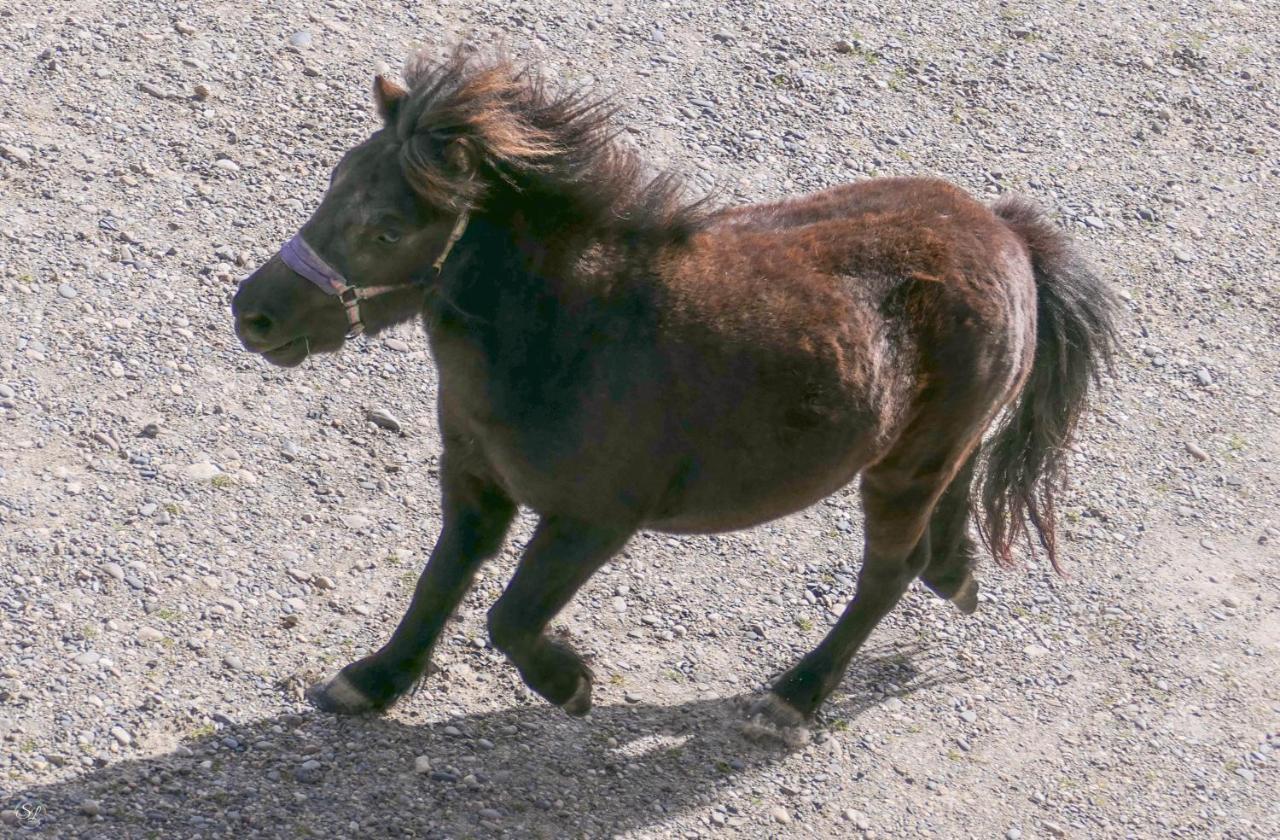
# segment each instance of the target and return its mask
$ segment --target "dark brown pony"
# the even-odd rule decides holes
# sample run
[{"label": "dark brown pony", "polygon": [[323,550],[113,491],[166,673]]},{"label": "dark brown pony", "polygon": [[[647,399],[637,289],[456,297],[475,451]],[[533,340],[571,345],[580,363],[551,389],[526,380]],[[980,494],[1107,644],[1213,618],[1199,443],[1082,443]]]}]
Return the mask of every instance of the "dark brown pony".
[{"label": "dark brown pony", "polygon": [[426,672],[432,647],[480,565],[498,551],[519,504],[541,519],[504,594],[488,613],[490,636],[536,692],[577,716],[591,707],[591,672],[571,648],[546,636],[547,625],[583,584],[641,528],[684,534],[737,529],[798,511],[860,477],[866,548],[855,597],[823,642],[781,677],[752,710],[757,722],[797,728],[820,707],[869,633],[916,578],[967,613],[977,608],[973,544],[966,532],[972,508],[985,545],[1003,562],[1028,522],[1056,566],[1052,497],[1091,379],[1109,358],[1113,337],[1108,293],[1057,230],[1026,202],[1009,197],[988,208],[944,181],[907,178],[871,180],[784,202],[716,211],[683,202],[671,177],[646,178],[638,160],[611,141],[608,108],[587,97],[549,93],[535,75],[503,60],[479,61],[460,50],[444,62],[417,61],[404,89],[379,76],[374,93],[385,125],[340,160],[321,206],[286,248],[243,282],[233,304],[243,346],[284,367],[341,346],[348,335],[423,317],[438,371],[443,527],[407,612],[387,644],[310,691],[320,708],[350,714],[387,708]]}]

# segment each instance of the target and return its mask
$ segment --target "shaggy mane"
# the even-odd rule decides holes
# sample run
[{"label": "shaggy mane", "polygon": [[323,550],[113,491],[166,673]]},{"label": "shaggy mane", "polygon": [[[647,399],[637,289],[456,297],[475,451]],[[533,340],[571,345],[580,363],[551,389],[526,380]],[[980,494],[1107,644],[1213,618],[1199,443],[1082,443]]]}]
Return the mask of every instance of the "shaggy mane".
[{"label": "shaggy mane", "polygon": [[704,201],[687,201],[681,179],[670,173],[648,176],[638,155],[618,144],[611,120],[618,109],[608,100],[582,90],[553,92],[537,70],[514,63],[504,56],[483,57],[463,44],[441,61],[421,53],[410,61],[404,73],[410,90],[394,116],[404,175],[425,201],[454,210],[525,211],[522,215],[529,226],[563,230],[569,225],[597,234],[603,232],[647,238],[684,239],[702,226],[706,218]]}]

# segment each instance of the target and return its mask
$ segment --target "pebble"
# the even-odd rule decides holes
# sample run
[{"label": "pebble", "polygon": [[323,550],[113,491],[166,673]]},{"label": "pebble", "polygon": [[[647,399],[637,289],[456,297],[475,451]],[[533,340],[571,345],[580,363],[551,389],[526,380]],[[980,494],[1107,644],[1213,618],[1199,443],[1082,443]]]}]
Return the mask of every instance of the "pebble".
[{"label": "pebble", "polygon": [[1048,654],[1049,650],[1044,646],[1036,644],[1031,644],[1024,647],[1023,652],[1028,658],[1038,658]]},{"label": "pebble", "polygon": [[963,710],[959,716],[964,722],[972,724],[976,722],[977,718],[977,714],[971,710]]},{"label": "pebble", "polygon": [[774,806],[770,811],[770,815],[773,820],[780,824],[791,824],[792,818],[788,811],[783,806]]},{"label": "pebble", "polygon": [[313,36],[311,32],[307,30],[301,30],[295,32],[288,37],[288,44],[293,47],[300,49],[305,49],[311,47],[313,43]]},{"label": "pebble", "polygon": [[86,799],[81,801],[79,808],[80,813],[92,817],[97,816],[101,814],[101,804],[96,800],[90,799]]},{"label": "pebble", "polygon": [[1213,384],[1213,377],[1207,369],[1202,367],[1197,370],[1195,375],[1197,381],[1201,386],[1206,387]]},{"label": "pebble", "polygon": [[368,411],[367,415],[367,419],[375,425],[386,430],[396,433],[402,433],[402,425],[399,419],[387,409],[381,408],[375,408]]},{"label": "pebble", "polygon": [[138,629],[137,634],[138,640],[145,643],[158,642],[164,638],[163,633],[153,628],[144,626]]},{"label": "pebble", "polygon": [[30,165],[32,158],[31,154],[26,150],[15,146],[4,144],[0,144],[0,156],[7,158],[25,166]]},{"label": "pebble", "polygon": [[414,769],[416,773],[424,775],[430,772],[432,768],[431,762],[428,756],[424,755],[419,755],[414,760]]},{"label": "pebble", "polygon": [[221,470],[209,462],[198,462],[190,465],[184,469],[184,475],[188,480],[197,481],[209,481],[222,474]]},{"label": "pebble", "polygon": [[1016,828],[1009,828],[1005,835],[1008,840],[1020,840],[1022,833],[1020,829]]},{"label": "pebble", "polygon": [[479,811],[478,814],[482,819],[491,820],[497,820],[501,818],[501,814],[498,810],[491,808],[484,808]]},{"label": "pebble", "polygon": [[1187,440],[1184,444],[1185,450],[1197,460],[1203,462],[1208,461],[1210,456],[1199,446],[1195,443]]},{"label": "pebble", "polygon": [[214,167],[225,171],[234,173],[240,171],[240,165],[234,161],[228,158],[221,158],[213,162]]},{"label": "pebble", "polygon": [[1192,263],[1195,259],[1194,253],[1186,247],[1181,245],[1175,245],[1172,249],[1172,255],[1175,260],[1180,263],[1187,264]]},{"label": "pebble", "polygon": [[21,822],[21,816],[18,811],[11,809],[6,809],[0,812],[0,823],[12,827],[18,826]]},{"label": "pebble", "polygon": [[305,784],[314,784],[320,782],[322,775],[322,764],[317,760],[313,759],[309,759],[299,766],[295,771],[295,777],[298,782]]},{"label": "pebble", "polygon": [[391,337],[384,340],[385,346],[394,351],[404,353],[410,352],[411,346],[403,340],[395,337]]},{"label": "pebble", "polygon": [[0,398],[9,399],[15,398],[16,394],[13,388],[5,384],[0,383]]},{"label": "pebble", "polygon": [[238,656],[232,655],[225,655],[222,660],[223,665],[228,669],[234,671],[239,671],[243,669],[243,662]]},{"label": "pebble", "polygon": [[58,294],[65,299],[73,299],[77,297],[78,293],[74,286],[68,283],[63,283],[58,286]]},{"label": "pebble", "polygon": [[118,564],[113,562],[103,563],[102,570],[109,576],[118,581],[123,581],[125,576],[122,567]]},{"label": "pebble", "polygon": [[77,655],[74,659],[75,663],[87,667],[96,664],[101,659],[101,655],[92,651],[87,651]]},{"label": "pebble", "polygon": [[132,741],[132,736],[122,727],[117,725],[110,728],[110,735],[122,746],[128,746]]}]

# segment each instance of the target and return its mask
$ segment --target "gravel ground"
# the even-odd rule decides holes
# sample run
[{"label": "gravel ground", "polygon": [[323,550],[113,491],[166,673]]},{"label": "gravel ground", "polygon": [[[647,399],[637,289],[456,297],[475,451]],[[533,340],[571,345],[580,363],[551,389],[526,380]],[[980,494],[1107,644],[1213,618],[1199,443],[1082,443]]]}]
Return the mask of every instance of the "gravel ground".
[{"label": "gravel ground", "polygon": [[[1280,7],[1266,3],[776,3],[504,2],[9,2],[0,11],[0,835],[67,837],[1274,837],[1280,814],[1280,589],[1278,292]],[[420,333],[406,329],[284,373],[237,349],[226,305],[238,279],[289,235],[313,208],[338,155],[375,127],[367,91],[374,70],[467,32],[619,95],[627,140],[724,202],[767,199],[877,174],[939,173],[986,197],[1014,189],[1053,209],[1122,295],[1124,354],[1078,441],[1074,488],[1060,511],[1070,576],[1058,579],[1035,559],[1022,572],[983,568],[984,603],[971,619],[915,588],[881,628],[821,717],[813,743],[791,751],[746,742],[738,732],[739,703],[816,642],[849,596],[862,540],[853,491],[749,532],[696,539],[643,534],[584,590],[559,623],[595,656],[597,710],[578,722],[536,700],[484,638],[483,615],[509,574],[530,521],[486,573],[437,651],[440,673],[384,719],[339,720],[309,711],[299,693],[313,679],[381,643],[397,620],[439,525],[433,370]],[[395,415],[401,434],[367,422],[371,408]]]}]

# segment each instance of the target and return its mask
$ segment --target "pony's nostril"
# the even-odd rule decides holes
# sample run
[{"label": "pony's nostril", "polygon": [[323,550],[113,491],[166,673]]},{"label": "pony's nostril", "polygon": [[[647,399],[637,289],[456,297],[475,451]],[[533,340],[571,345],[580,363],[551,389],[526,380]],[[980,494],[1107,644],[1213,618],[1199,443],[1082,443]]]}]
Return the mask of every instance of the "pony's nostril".
[{"label": "pony's nostril", "polygon": [[242,317],[242,323],[245,330],[249,333],[259,337],[265,337],[270,333],[274,325],[273,320],[265,314],[260,313],[250,313]]}]

